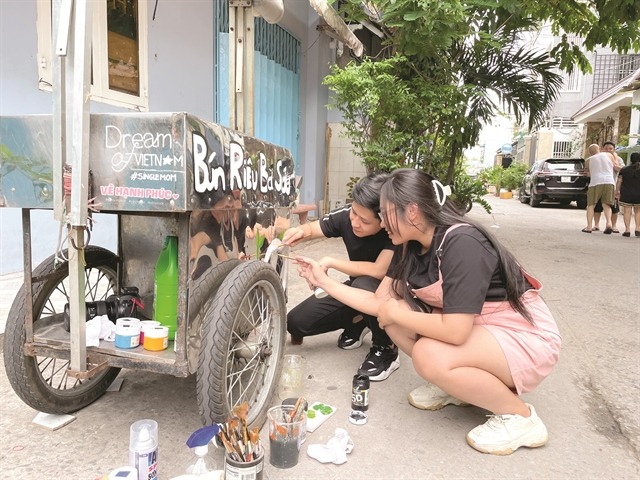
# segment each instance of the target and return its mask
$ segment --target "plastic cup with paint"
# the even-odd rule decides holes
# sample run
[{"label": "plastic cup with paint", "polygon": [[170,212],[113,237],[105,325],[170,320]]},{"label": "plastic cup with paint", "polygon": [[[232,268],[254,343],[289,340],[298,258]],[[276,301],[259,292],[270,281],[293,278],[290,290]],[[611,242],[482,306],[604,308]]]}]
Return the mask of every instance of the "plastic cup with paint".
[{"label": "plastic cup with paint", "polygon": [[269,433],[270,459],[270,463],[275,467],[284,469],[294,467],[298,462],[300,449],[303,438],[303,434],[305,427],[306,412],[302,409],[296,418],[291,418],[294,411],[294,407],[289,405],[271,407],[268,411]]}]

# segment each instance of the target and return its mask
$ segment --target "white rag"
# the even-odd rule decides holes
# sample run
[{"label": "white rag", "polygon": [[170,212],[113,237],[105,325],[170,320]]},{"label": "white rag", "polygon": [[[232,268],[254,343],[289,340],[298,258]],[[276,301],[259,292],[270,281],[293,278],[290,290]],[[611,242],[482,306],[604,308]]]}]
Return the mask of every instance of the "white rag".
[{"label": "white rag", "polygon": [[334,437],[329,440],[326,445],[316,444],[309,445],[307,449],[307,455],[323,463],[344,464],[347,460],[347,454],[351,452],[354,446],[353,442],[345,429],[340,428],[336,428]]},{"label": "white rag", "polygon": [[97,316],[86,322],[86,346],[98,346],[100,339],[112,342],[115,341],[115,337],[116,327],[114,323],[110,321],[107,315],[103,315],[101,316]]}]

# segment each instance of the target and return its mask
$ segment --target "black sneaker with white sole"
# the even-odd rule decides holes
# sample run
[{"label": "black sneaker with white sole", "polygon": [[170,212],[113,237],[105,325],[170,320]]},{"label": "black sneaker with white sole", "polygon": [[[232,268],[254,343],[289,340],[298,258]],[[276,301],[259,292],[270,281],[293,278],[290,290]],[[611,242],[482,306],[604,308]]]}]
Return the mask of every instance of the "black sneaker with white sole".
[{"label": "black sneaker with white sole", "polygon": [[359,321],[343,331],[338,340],[337,345],[339,348],[347,350],[359,348],[362,344],[364,338],[370,331],[365,321]]},{"label": "black sneaker with white sole", "polygon": [[396,346],[391,347],[389,346],[382,347],[382,346],[373,345],[365,360],[358,370],[358,374],[367,375],[371,381],[382,381],[388,378],[394,371],[398,369],[400,365],[398,349]]}]

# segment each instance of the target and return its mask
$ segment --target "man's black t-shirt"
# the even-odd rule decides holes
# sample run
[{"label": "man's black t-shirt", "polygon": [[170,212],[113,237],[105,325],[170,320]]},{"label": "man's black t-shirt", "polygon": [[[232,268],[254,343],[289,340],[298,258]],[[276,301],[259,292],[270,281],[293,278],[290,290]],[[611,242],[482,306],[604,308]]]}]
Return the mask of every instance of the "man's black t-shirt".
[{"label": "man's black t-shirt", "polygon": [[384,249],[393,249],[393,245],[387,234],[386,230],[382,229],[374,235],[363,237],[359,237],[354,234],[351,223],[350,216],[351,206],[349,205],[329,213],[318,222],[323,233],[327,238],[340,237],[343,239],[350,261],[362,261],[375,262],[380,253]]},{"label": "man's black t-shirt", "polygon": [[[476,228],[464,225],[449,232],[442,246],[440,267],[443,283],[443,313],[467,313],[480,314],[484,302],[502,301],[506,299],[506,289],[498,269],[498,259],[496,251],[487,238]],[[419,269],[409,274],[409,285],[416,290],[430,285],[438,281],[438,259],[437,253],[448,226],[438,226],[436,230],[429,250],[419,256]],[[390,269],[400,260],[402,253],[402,246],[396,248]],[[526,289],[532,288],[527,281]]]}]

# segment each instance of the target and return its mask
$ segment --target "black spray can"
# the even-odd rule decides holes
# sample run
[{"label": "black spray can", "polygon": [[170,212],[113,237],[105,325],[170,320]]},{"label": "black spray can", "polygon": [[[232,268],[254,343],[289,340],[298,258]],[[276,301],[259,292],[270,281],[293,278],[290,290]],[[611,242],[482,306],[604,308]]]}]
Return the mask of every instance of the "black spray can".
[{"label": "black spray can", "polygon": [[367,375],[356,374],[353,378],[352,387],[352,397],[351,406],[352,410],[363,411],[363,412],[368,410],[369,402],[369,395],[370,381]]},{"label": "black spray can", "polygon": [[363,425],[367,423],[368,417],[367,411],[369,404],[369,393],[370,381],[367,375],[356,374],[353,378],[352,387],[352,391],[351,412],[349,418],[350,422],[357,425]]}]

